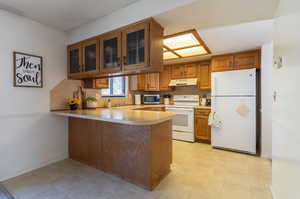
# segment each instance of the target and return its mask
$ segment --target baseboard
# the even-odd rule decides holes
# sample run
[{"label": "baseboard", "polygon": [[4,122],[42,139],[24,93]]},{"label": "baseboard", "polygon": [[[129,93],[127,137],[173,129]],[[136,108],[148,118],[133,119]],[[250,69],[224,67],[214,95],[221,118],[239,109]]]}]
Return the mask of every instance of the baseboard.
[{"label": "baseboard", "polygon": [[4,181],[18,176],[32,171],[46,166],[50,164],[51,164],[64,160],[68,158],[68,154],[63,154],[65,155],[58,156],[50,160],[49,160],[42,162],[39,164],[32,168],[28,168],[15,173],[14,175],[7,176],[0,178],[0,182],[3,182]]}]

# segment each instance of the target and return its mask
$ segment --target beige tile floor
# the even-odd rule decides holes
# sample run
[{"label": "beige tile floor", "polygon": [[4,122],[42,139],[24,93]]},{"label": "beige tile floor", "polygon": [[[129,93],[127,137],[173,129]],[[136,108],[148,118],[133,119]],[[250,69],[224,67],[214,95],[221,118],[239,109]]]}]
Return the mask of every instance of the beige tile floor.
[{"label": "beige tile floor", "polygon": [[130,184],[120,179],[71,160],[65,160],[17,177],[3,183],[13,195],[18,199],[174,199],[270,199],[272,198],[269,188],[271,181],[271,165],[270,161],[256,157],[213,149],[208,145],[196,143],[192,144],[183,142],[174,141],[174,162],[172,165],[172,171],[161,183],[154,191],[150,192]]}]

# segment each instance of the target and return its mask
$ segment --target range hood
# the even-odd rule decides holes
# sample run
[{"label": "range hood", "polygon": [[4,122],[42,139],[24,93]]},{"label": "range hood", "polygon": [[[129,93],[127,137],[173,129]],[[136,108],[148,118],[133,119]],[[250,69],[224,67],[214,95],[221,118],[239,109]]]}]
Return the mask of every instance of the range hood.
[{"label": "range hood", "polygon": [[196,86],[197,84],[198,79],[196,78],[189,78],[185,79],[179,79],[171,80],[169,84],[170,87],[177,86]]}]

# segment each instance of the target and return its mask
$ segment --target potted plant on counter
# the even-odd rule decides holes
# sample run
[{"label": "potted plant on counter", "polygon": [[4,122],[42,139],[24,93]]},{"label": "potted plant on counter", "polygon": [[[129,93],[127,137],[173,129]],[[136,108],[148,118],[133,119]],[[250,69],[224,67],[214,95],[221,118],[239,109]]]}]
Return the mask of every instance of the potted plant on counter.
[{"label": "potted plant on counter", "polygon": [[97,108],[98,102],[98,100],[94,97],[88,97],[84,100],[86,100],[86,107],[90,109],[94,109]]},{"label": "potted plant on counter", "polygon": [[80,102],[80,99],[76,98],[69,98],[67,101],[67,103],[69,106],[71,110],[77,110],[79,106]]}]

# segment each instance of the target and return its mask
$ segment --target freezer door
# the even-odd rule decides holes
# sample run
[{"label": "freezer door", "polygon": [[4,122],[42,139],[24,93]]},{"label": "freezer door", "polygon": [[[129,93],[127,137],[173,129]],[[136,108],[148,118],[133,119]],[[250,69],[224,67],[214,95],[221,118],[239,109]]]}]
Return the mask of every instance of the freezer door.
[{"label": "freezer door", "polygon": [[212,128],[212,145],[215,147],[224,148],[238,151],[242,151],[254,154],[256,154],[256,97],[215,97],[212,101],[212,111],[216,113],[217,117],[222,121],[222,128]]},{"label": "freezer door", "polygon": [[212,96],[255,96],[256,94],[256,69],[249,69],[247,70],[241,70],[222,72],[216,72],[212,73]]}]

